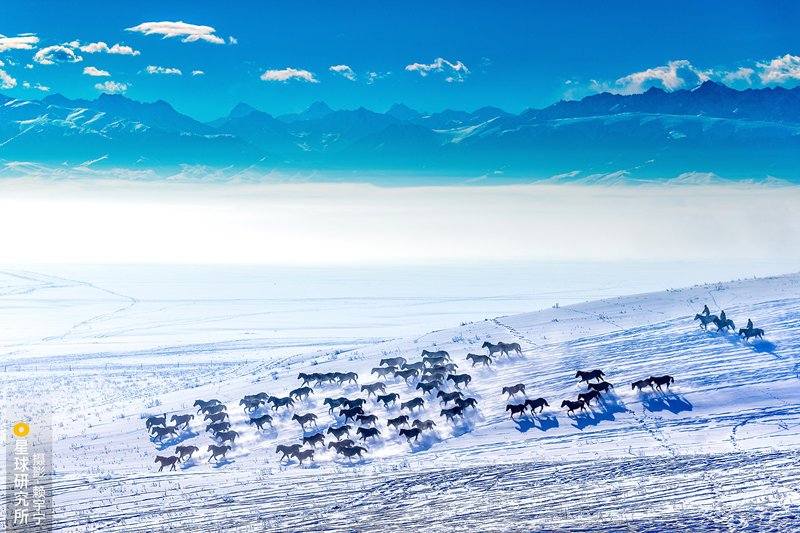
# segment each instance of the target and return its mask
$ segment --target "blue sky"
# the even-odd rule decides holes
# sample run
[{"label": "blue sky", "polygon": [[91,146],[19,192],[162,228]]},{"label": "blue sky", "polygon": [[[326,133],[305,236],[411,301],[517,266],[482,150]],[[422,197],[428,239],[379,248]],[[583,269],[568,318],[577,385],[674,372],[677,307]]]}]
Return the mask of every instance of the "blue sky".
[{"label": "blue sky", "polygon": [[561,99],[578,98],[601,91],[638,92],[655,85],[669,89],[690,88],[708,78],[739,88],[773,86],[795,87],[800,81],[800,5],[788,2],[674,2],[655,5],[649,2],[572,3],[506,2],[246,2],[40,2],[5,2],[0,12],[0,93],[30,99],[57,92],[70,97],[95,98],[102,91],[118,91],[140,101],[167,100],[178,110],[205,121],[224,115],[240,100],[273,114],[299,111],[320,99],[335,108],[367,107],[381,112],[397,101],[427,112],[450,108],[471,110],[490,104],[516,113],[528,107],[543,107]]}]

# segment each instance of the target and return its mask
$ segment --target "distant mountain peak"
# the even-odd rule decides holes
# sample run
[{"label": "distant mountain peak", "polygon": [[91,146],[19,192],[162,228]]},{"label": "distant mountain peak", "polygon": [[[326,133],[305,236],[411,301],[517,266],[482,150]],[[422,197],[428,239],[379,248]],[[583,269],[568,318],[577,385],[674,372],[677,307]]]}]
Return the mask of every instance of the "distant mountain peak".
[{"label": "distant mountain peak", "polygon": [[419,112],[401,103],[394,103],[391,107],[386,114],[395,118],[402,121],[407,121],[420,116]]},{"label": "distant mountain peak", "polygon": [[332,112],[333,110],[323,101],[315,101],[305,110],[305,113]]},{"label": "distant mountain peak", "polygon": [[239,118],[244,117],[251,114],[255,112],[261,112],[251,105],[241,102],[235,105],[229,114],[227,118]]}]

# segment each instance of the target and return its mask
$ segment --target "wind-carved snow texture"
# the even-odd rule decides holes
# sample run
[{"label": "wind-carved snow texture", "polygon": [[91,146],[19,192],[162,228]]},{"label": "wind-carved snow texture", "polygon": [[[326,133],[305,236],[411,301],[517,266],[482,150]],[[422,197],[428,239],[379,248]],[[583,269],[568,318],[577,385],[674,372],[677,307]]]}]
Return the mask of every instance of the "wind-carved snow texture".
[{"label": "wind-carved snow texture", "polygon": [[[176,338],[152,335],[154,308],[136,312],[146,301],[88,283],[32,273],[5,272],[0,295],[8,305],[41,310],[43,324],[29,326],[41,341],[25,342],[26,331],[9,332],[1,375],[4,401],[46,396],[55,407],[55,529],[73,531],[465,531],[792,531],[800,519],[800,274],[615,298],[480,321],[412,337],[387,340],[285,342],[277,338],[204,339],[199,330],[213,327],[215,312],[171,326],[198,334],[205,341],[168,344]],[[313,462],[279,461],[275,445],[299,443],[304,433],[290,415],[315,412],[319,431],[340,422],[323,404],[324,397],[365,397],[356,385],[313,385],[314,394],[287,410],[258,409],[252,416],[271,413],[275,424],[260,431],[248,423],[239,401],[246,393],[285,396],[300,385],[298,372],[358,372],[360,385],[382,380],[401,400],[387,409],[368,398],[365,411],[379,416],[380,439],[367,441],[363,460],[348,460],[318,446]],[[385,420],[401,414],[400,402],[423,395],[401,380],[370,375],[382,358],[399,357],[418,362],[422,350],[447,350],[457,365],[474,379],[462,391],[479,405],[453,424],[438,416],[441,406],[431,394],[411,417],[436,421],[434,431],[409,444]],[[192,402],[215,397],[227,405],[233,430],[240,435],[224,461],[209,461],[208,445],[214,443]],[[574,377],[577,370],[602,369],[614,388],[585,411],[570,415],[558,405],[585,390]],[[693,318],[707,304],[715,314],[724,309],[739,329],[750,318],[767,333],[763,340],[744,341],[734,333],[701,329]],[[144,430],[146,416],[195,413],[188,429],[155,443]],[[471,366],[466,353],[484,354],[483,342],[519,342],[523,355],[495,356],[491,367]],[[201,450],[173,472],[157,472],[156,455],[172,455],[176,445],[197,445]],[[540,414],[510,418],[505,407],[542,396],[551,404]],[[668,390],[632,390],[631,382],[668,373],[676,379]],[[507,399],[502,387],[525,383],[526,394]],[[48,299],[47,294],[64,294],[61,300]],[[91,297],[100,302],[84,308]],[[141,333],[137,348],[130,341]],[[44,311],[57,306],[63,313]]]}]

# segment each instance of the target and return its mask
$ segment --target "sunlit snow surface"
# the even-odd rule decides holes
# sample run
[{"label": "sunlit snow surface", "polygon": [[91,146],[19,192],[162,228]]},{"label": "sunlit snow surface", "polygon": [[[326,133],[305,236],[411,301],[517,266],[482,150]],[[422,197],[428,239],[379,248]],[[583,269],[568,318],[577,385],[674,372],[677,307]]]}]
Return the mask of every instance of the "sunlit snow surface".
[{"label": "sunlit snow surface", "polygon": [[[725,282],[786,267],[695,265],[569,265],[442,267],[399,269],[260,269],[256,267],[53,267],[4,269],[0,274],[3,402],[51,404],[55,423],[56,529],[80,531],[241,530],[408,531],[684,531],[793,530],[800,519],[800,274]],[[281,397],[300,385],[297,372],[357,371],[360,384],[378,381],[370,372],[386,356],[419,360],[421,349],[447,350],[461,369],[474,376],[466,395],[478,398],[479,407],[456,425],[445,422],[433,397],[413,417],[435,419],[435,432],[410,446],[385,421],[400,414],[399,405],[387,410],[369,400],[366,411],[378,414],[382,440],[368,443],[364,460],[350,462],[318,448],[313,464],[279,463],[275,445],[299,442],[302,433],[290,414],[315,412],[321,430],[335,422],[321,402],[326,397],[359,396],[357,386],[321,386],[294,410],[279,412],[273,430],[255,431],[238,405],[241,396],[264,391]],[[180,438],[153,443],[145,432],[144,416],[196,412],[190,405],[197,399],[219,398],[229,406],[233,427],[241,436],[225,462],[208,464],[210,438],[198,417]],[[587,413],[569,417],[558,405],[580,393],[574,371],[603,368],[615,391]],[[750,318],[767,332],[765,340],[744,342],[731,333],[704,332],[691,318],[705,305],[726,312],[740,328]],[[522,382],[530,398],[545,397],[552,406],[541,415],[510,421],[501,387]],[[499,359],[491,369],[469,368],[466,353],[484,353],[482,342],[520,342],[524,355]],[[154,455],[171,455],[178,444],[198,444],[202,452],[173,472],[157,472]],[[677,380],[668,393],[631,391],[632,381],[665,373]],[[386,379],[388,389],[406,400],[419,395],[400,380]]]}]

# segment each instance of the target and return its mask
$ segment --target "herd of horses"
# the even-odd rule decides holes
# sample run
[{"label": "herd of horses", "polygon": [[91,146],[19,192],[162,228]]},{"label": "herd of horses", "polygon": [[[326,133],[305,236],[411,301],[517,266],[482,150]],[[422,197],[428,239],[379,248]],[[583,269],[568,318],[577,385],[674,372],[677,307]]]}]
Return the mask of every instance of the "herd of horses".
[{"label": "herd of horses", "polygon": [[[372,410],[382,409],[387,428],[391,428],[410,445],[438,425],[434,420],[413,416],[427,404],[439,403],[439,415],[447,423],[464,417],[468,410],[477,408],[478,399],[464,396],[464,391],[473,380],[470,374],[460,372],[447,351],[422,350],[420,361],[410,362],[403,357],[383,358],[370,374],[403,382],[415,396],[402,402],[397,392],[387,393],[385,380],[359,385],[359,375],[354,372],[298,373],[300,386],[282,397],[270,395],[264,392],[244,396],[239,402],[247,418],[247,424],[255,426],[258,431],[269,429],[273,426],[273,415],[284,410],[294,410],[297,403],[307,400],[321,387],[357,385],[363,397],[325,397],[322,402],[335,422],[323,430],[319,429],[317,413],[293,411],[291,419],[299,425],[302,435],[299,442],[278,445],[275,452],[281,461],[295,459],[302,465],[304,461],[313,461],[316,448],[325,445],[346,459],[360,458],[369,451],[367,443],[384,437],[378,427],[379,414],[365,412],[368,405]],[[195,401],[196,413],[172,415],[168,425],[167,415],[149,417],[144,424],[154,443],[162,443],[165,437],[179,437],[181,431],[187,430],[195,415],[202,416],[206,432],[211,434],[212,443],[208,445],[209,462],[225,460],[240,434],[232,429],[227,406],[217,399]],[[493,364],[495,354],[510,356],[523,353],[518,343],[496,343],[484,342],[482,347],[488,349],[488,354],[467,354],[466,359],[474,367],[479,364],[486,366]],[[155,462],[160,464],[159,472],[167,467],[175,471],[176,465],[189,460],[200,448],[194,445],[182,445],[175,448],[175,454],[170,456],[156,456]],[[389,412],[399,405],[399,412]]]},{"label": "herd of horses", "polygon": [[[575,377],[581,383],[586,383],[587,391],[577,394],[577,400],[566,399],[562,401],[560,408],[567,408],[567,416],[577,411],[582,411],[591,406],[593,399],[599,404],[602,398],[602,393],[607,393],[615,387],[604,379],[605,374],[600,368],[589,371],[577,371]],[[526,398],[523,403],[507,404],[505,412],[510,412],[510,418],[514,420],[514,415],[523,416],[529,408],[531,415],[535,415],[537,408],[542,413],[545,407],[549,407],[549,404],[545,398],[530,399]],[[648,386],[663,392],[662,385],[668,387],[674,380],[673,376],[665,375],[663,376],[650,376],[649,378],[633,382],[631,388],[641,390]],[[510,398],[519,394],[526,395],[525,384],[517,384],[512,386],[503,387],[502,394],[506,394]],[[596,384],[591,380],[597,380]]]},{"label": "herd of horses", "polygon": [[[415,396],[402,402],[397,392],[387,393],[385,380],[359,385],[359,375],[354,372],[298,373],[299,386],[284,396],[272,396],[264,392],[244,396],[239,402],[247,418],[247,423],[260,431],[272,428],[274,415],[284,410],[293,410],[298,402],[305,402],[320,388],[328,386],[357,386],[361,395],[357,397],[325,397],[323,403],[334,422],[321,430],[318,424],[318,414],[311,412],[292,412],[291,420],[298,424],[302,434],[298,442],[279,444],[275,453],[280,455],[279,461],[296,459],[301,466],[304,461],[313,461],[318,446],[326,447],[349,461],[369,452],[367,443],[384,438],[377,424],[383,416],[387,428],[391,428],[410,445],[428,432],[434,431],[435,421],[414,416],[427,405],[439,401],[440,416],[447,423],[464,417],[468,409],[477,409],[477,398],[463,396],[464,389],[469,387],[473,377],[466,373],[458,373],[458,366],[445,350],[431,351],[422,349],[420,361],[410,362],[403,357],[384,358],[369,373],[383,379],[401,380]],[[207,446],[208,462],[224,460],[240,435],[232,429],[227,406],[216,399],[194,401],[197,413],[173,414],[167,421],[167,414],[146,418],[146,429],[154,443],[162,443],[165,437],[178,437],[200,415],[213,442]],[[586,385],[586,390],[578,394],[576,399],[564,399],[559,407],[567,409],[567,416],[601,402],[604,393],[609,395],[614,385],[606,381],[603,370],[595,369],[590,371],[577,371],[575,378]],[[519,343],[484,342],[482,346],[489,354],[467,354],[465,359],[473,365],[492,366],[497,356],[523,355]],[[166,466],[175,471],[176,465],[189,460],[201,449],[195,445],[178,445],[171,456],[155,456],[161,472]],[[550,405],[545,398],[526,399],[521,403],[507,403],[506,410],[510,416],[541,413]],[[736,328],[723,310],[719,316],[711,314],[706,305],[703,311],[695,316],[703,328],[714,323],[719,331]],[[630,389],[641,391],[647,387],[661,391],[675,381],[671,375],[649,377],[633,382]],[[763,337],[764,331],[748,322],[748,326],[738,331],[745,339]],[[501,394],[511,398],[526,394],[524,383],[502,388]],[[374,410],[384,410],[380,417]]]}]

